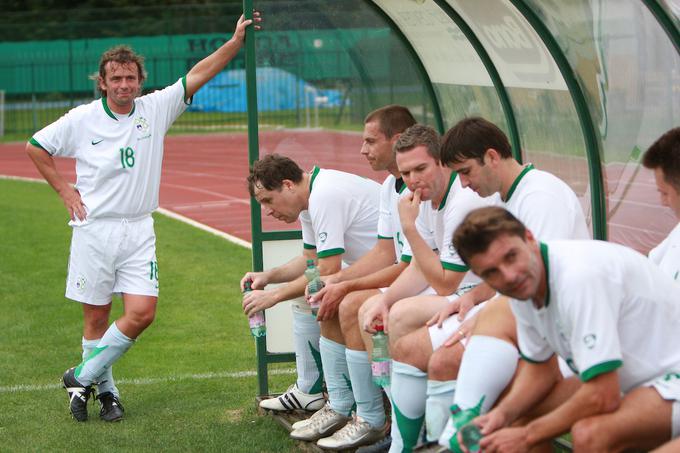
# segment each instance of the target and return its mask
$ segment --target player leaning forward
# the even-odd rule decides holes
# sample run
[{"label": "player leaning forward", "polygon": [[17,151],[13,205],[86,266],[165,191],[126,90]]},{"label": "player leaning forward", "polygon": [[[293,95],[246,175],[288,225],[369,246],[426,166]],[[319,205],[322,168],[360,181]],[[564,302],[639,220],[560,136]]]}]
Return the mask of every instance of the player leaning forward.
[{"label": "player leaning forward", "polygon": [[[154,319],[159,287],[152,213],[158,206],[158,199],[164,135],[174,121],[184,110],[197,90],[224,68],[242,46],[246,27],[253,22],[240,17],[232,38],[220,48],[194,66],[189,73],[167,88],[138,98],[146,76],[142,58],[125,46],[115,47],[102,54],[97,81],[103,95],[101,99],[76,108],[35,134],[27,145],[27,152],[40,172],[60,196],[69,212],[73,229],[66,293],[66,297],[82,303],[84,319],[82,343],[83,363],[64,372],[63,382],[69,396],[70,412],[77,421],[87,421],[87,401],[96,383],[101,407],[100,417],[108,422],[122,419],[123,410],[111,371],[112,364],[122,356]],[[76,187],[71,186],[56,169],[52,156],[76,158]],[[113,293],[122,294],[125,314],[108,326]],[[255,21],[260,21],[258,12]]]},{"label": "player leaning forward", "polygon": [[[453,235],[455,247],[474,272],[496,290],[512,298],[511,307],[516,318],[519,348],[527,366],[520,368],[510,390],[494,409],[476,420],[484,436],[480,445],[484,452],[526,451],[546,440],[571,430],[575,451],[621,451],[631,449],[650,449],[680,434],[680,351],[673,339],[680,330],[680,286],[643,255],[620,245],[599,241],[539,241],[513,215],[501,208],[484,208],[469,214]],[[565,359],[577,375],[563,380],[556,380],[549,361],[556,354]],[[521,427],[509,427],[521,417],[530,414],[544,414]]]}]

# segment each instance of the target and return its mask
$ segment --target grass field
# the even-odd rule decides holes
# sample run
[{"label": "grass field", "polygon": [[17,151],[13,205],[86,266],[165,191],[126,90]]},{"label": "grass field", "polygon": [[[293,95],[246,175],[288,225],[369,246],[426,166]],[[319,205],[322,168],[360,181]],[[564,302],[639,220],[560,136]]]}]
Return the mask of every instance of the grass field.
[{"label": "grass field", "polygon": [[[157,250],[160,271],[161,293],[156,321],[129,352],[113,367],[126,409],[126,420],[116,424],[106,424],[98,419],[98,405],[90,405],[90,421],[78,425],[68,415],[66,394],[59,383],[62,371],[80,361],[81,305],[63,297],[70,235],[65,209],[50,187],[45,184],[0,180],[0,304],[0,451],[167,451],[290,452],[298,450],[285,432],[269,417],[259,417],[255,411],[256,378],[252,372],[255,368],[255,346],[239,306],[238,278],[250,268],[250,251],[164,216],[156,216]],[[281,391],[294,377],[288,372],[291,364],[283,364],[280,374],[270,376],[270,385]],[[113,302],[115,315],[120,313],[122,304],[117,300]]]}]

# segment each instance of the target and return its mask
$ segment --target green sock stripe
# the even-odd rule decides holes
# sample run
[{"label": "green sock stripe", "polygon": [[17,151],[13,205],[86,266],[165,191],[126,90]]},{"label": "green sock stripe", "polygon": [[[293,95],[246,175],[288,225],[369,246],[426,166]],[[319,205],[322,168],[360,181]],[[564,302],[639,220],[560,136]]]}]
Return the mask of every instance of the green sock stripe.
[{"label": "green sock stripe", "polygon": [[318,378],[310,389],[309,393],[321,393],[323,389],[323,371],[320,352],[313,347],[311,341],[308,341],[308,346],[311,354],[315,362],[319,374]]},{"label": "green sock stripe", "polygon": [[403,448],[402,452],[406,452],[410,453],[417,443],[425,416],[424,415],[418,418],[414,419],[409,418],[402,414],[394,402],[392,400],[392,405],[394,411],[398,429],[403,441]]},{"label": "green sock stripe", "polygon": [[101,348],[97,347],[94,348],[87,358],[82,361],[76,368],[74,372],[75,377],[78,378],[85,364],[90,360],[94,358],[106,349],[108,348],[108,345],[106,345],[102,347]]}]

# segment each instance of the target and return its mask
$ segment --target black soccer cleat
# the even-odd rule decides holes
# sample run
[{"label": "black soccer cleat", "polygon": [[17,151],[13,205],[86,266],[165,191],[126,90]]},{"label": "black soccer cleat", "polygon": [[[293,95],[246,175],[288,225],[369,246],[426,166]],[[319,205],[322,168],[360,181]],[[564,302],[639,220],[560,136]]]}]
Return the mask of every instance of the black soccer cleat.
[{"label": "black soccer cleat", "polygon": [[101,406],[100,415],[101,419],[108,422],[114,422],[122,420],[124,412],[124,409],[120,401],[117,396],[110,392],[104,392],[95,397],[99,401]]},{"label": "black soccer cleat", "polygon": [[92,385],[84,386],[75,378],[75,368],[69,368],[64,374],[62,379],[64,388],[66,389],[69,399],[69,406],[70,412],[75,420],[81,422],[87,421],[88,417],[87,407],[87,403],[93,390]]}]

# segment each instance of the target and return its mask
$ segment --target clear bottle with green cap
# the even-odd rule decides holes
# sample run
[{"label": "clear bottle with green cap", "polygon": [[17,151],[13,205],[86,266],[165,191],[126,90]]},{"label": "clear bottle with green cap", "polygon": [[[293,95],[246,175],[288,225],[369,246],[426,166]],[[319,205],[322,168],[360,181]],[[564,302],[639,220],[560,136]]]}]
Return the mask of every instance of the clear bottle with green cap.
[{"label": "clear bottle with green cap", "polygon": [[[307,290],[308,298],[319,292],[325,286],[323,281],[321,279],[319,270],[312,259],[307,259],[307,268],[304,273],[304,274],[308,281]],[[310,307],[314,316],[317,316],[321,301],[319,300],[312,302],[310,298]]]},{"label": "clear bottle with green cap", "polygon": [[372,375],[372,379],[375,384],[381,387],[390,386],[391,360],[388,342],[388,336],[384,333],[384,329],[383,325],[376,325],[376,332],[372,337],[372,344],[373,346],[371,362]]},{"label": "clear bottle with green cap", "polygon": [[449,449],[454,453],[463,453],[459,444],[458,437],[459,432],[462,439],[462,443],[469,452],[476,452],[480,451],[480,442],[483,437],[479,427],[472,423],[472,420],[481,414],[481,410],[485,397],[483,396],[477,405],[473,408],[462,410],[459,406],[455,404],[451,406],[452,417],[453,425],[456,431],[451,437],[449,441]]},{"label": "clear bottle with green cap", "polygon": [[[259,311],[248,317],[250,330],[253,337],[261,337],[266,335],[266,323],[264,313],[264,311]],[[252,291],[252,280],[246,280],[243,292],[244,296],[248,293]]]}]

